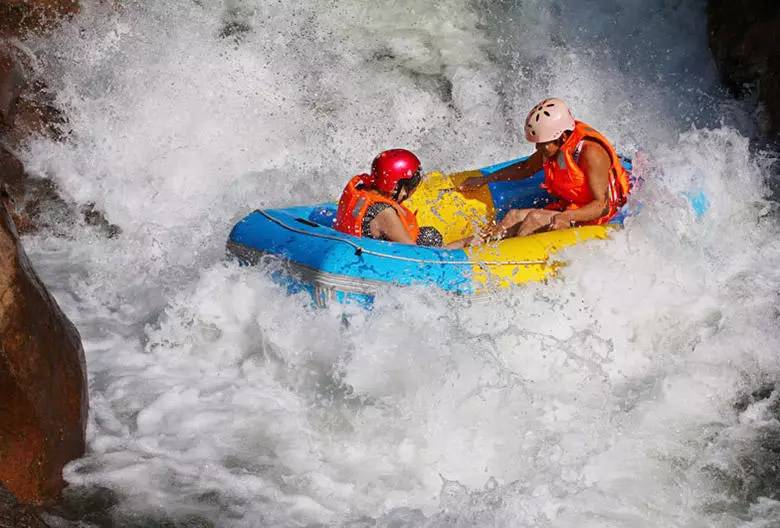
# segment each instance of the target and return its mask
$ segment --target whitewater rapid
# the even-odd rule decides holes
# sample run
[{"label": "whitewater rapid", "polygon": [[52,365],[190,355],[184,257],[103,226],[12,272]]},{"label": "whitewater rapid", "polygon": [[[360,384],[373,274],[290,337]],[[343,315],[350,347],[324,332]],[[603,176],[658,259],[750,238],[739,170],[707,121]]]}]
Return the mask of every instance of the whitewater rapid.
[{"label": "whitewater rapid", "polygon": [[[704,2],[541,2],[397,1],[378,9],[360,1],[292,3],[168,0],[107,6],[85,3],[81,14],[47,39],[26,41],[68,119],[63,143],[33,138],[22,154],[29,170],[53,180],[73,207],[91,202],[122,230],[114,239],[80,222],[25,238],[31,258],[84,339],[90,382],[89,453],[66,468],[68,510],[60,516],[104,526],[313,526],[719,526],[771,527],[780,522],[771,455],[778,429],[778,295],[780,252],[775,203],[769,200],[770,155],[751,148],[752,116],[721,92],[706,45]],[[418,288],[385,291],[370,314],[339,306],[314,311],[305,295],[289,296],[271,281],[268,269],[244,269],[224,260],[224,242],[233,223],[253,208],[318,202],[335,198],[348,177],[365,169],[378,150],[401,146],[418,152],[427,170],[470,169],[530,152],[518,132],[528,106],[551,94],[568,100],[577,117],[598,127],[634,160],[643,183],[631,200],[641,212],[610,240],[568,249],[560,280],[513,289],[479,304]],[[687,192],[705,192],[711,207],[700,219],[684,197]]]}]

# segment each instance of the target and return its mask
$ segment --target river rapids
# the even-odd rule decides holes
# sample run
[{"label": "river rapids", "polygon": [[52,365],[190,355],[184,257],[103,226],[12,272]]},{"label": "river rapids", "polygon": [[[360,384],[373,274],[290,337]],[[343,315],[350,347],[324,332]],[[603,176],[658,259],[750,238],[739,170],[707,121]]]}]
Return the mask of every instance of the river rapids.
[{"label": "river rapids", "polygon": [[[68,119],[61,142],[33,137],[21,153],[30,172],[53,180],[72,207],[93,203],[122,233],[110,239],[96,226],[49,218],[52,229],[25,238],[33,262],[82,336],[87,358],[91,398],[87,455],[66,467],[66,505],[49,518],[57,526],[232,527],[771,527],[780,525],[780,424],[779,229],[771,188],[773,155],[754,146],[755,116],[721,89],[707,45],[705,2],[657,0],[394,1],[150,0],[84,4],[81,13],[53,34],[24,42]],[[486,304],[418,288],[385,290],[371,313],[337,306],[314,310],[305,294],[289,296],[271,280],[272,268],[242,268],[224,258],[230,226],[252,209],[335,200],[347,178],[366,169],[377,151],[398,146],[416,151],[429,171],[473,168],[531,153],[520,132],[527,108],[547,95],[564,98],[578,118],[602,130],[634,163],[644,183],[631,198],[642,210],[610,239],[570,248],[559,279],[496,293]],[[705,193],[710,209],[698,217],[684,197],[687,192]]]}]

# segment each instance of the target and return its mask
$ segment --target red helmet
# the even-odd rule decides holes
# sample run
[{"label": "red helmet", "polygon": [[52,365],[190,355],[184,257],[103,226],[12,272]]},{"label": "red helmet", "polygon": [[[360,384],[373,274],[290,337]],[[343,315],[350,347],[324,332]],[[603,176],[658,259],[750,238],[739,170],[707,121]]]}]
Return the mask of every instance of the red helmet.
[{"label": "red helmet", "polygon": [[403,180],[411,180],[407,186],[413,188],[419,182],[421,175],[421,164],[418,158],[410,151],[403,149],[392,149],[381,152],[373,161],[371,171],[374,188],[385,193],[392,193],[400,188],[399,182]]}]

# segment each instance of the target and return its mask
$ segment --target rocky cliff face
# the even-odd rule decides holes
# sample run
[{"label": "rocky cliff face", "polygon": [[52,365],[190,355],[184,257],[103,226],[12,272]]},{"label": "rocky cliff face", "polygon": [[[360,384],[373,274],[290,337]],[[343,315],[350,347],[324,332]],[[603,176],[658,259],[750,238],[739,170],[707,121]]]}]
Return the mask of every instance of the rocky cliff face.
[{"label": "rocky cliff face", "polygon": [[[75,12],[78,6],[73,0],[3,0],[0,4],[0,482],[22,502],[40,504],[56,498],[63,487],[62,468],[68,462],[84,453],[87,410],[87,387],[85,362],[79,335],[35,273],[20,243],[17,227],[33,229],[29,215],[16,211],[12,201],[42,204],[41,197],[52,192],[51,185],[28,177],[22,164],[12,152],[29,131],[50,132],[57,113],[45,103],[45,89],[30,76],[14,42],[27,31],[37,30],[54,23],[59,17]],[[0,521],[22,515],[4,489],[0,492]]]},{"label": "rocky cliff face", "polygon": [[780,45],[778,40],[780,33],[780,3],[776,0],[709,0],[708,17],[710,46],[723,82],[737,97],[756,97],[766,110],[765,129],[770,134],[777,134],[780,130]]}]

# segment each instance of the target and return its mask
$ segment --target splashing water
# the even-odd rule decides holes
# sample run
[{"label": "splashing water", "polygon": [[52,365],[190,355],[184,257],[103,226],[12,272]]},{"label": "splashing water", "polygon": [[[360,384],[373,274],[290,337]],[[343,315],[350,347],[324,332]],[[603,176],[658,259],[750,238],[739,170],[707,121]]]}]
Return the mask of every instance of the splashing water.
[{"label": "splashing water", "polygon": [[[497,4],[448,0],[420,3],[401,0],[378,10],[361,3],[171,2],[126,3],[115,10],[92,4],[48,40],[30,42],[69,122],[65,143],[33,139],[24,154],[29,169],[54,181],[73,204],[94,202],[123,233],[109,240],[87,225],[66,226],[68,238],[42,233],[26,240],[31,256],[84,338],[90,377],[89,454],[66,469],[74,515],[98,525],[269,526],[343,525],[348,526],[770,526],[780,521],[772,438],[777,436],[778,296],[780,249],[774,203],[767,199],[768,157],[749,148],[750,117],[719,91],[707,51],[703,2],[532,2]],[[229,227],[251,208],[328,200],[382,148],[405,147],[418,151],[428,169],[457,170],[511,158],[529,151],[517,133],[527,107],[548,94],[567,98],[578,117],[600,128],[634,159],[644,183],[632,198],[642,211],[610,240],[569,248],[561,280],[509,290],[480,305],[419,288],[387,291],[371,313],[355,312],[342,324],[343,306],[314,312],[303,296],[286,296],[262,269],[242,269],[222,260]],[[711,209],[699,219],[681,194],[704,191]]]}]

